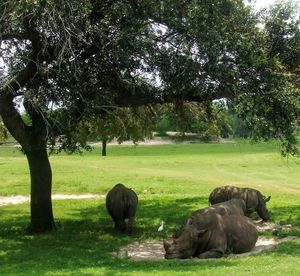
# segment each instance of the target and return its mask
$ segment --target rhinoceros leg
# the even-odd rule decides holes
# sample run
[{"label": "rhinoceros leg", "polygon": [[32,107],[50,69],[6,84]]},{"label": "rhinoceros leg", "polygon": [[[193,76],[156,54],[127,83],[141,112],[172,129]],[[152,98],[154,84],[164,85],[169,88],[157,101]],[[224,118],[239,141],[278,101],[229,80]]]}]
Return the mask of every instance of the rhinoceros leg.
[{"label": "rhinoceros leg", "polygon": [[225,253],[224,252],[222,249],[216,248],[217,249],[213,249],[205,252],[198,255],[197,257],[201,259],[212,258],[216,258],[223,257],[221,256]]},{"label": "rhinoceros leg", "polygon": [[115,223],[115,228],[117,231],[124,232],[126,228],[126,223],[124,219],[119,219],[121,220],[116,220]]},{"label": "rhinoceros leg", "polygon": [[130,217],[128,220],[128,233],[131,234],[132,232],[134,220],[134,217]]}]

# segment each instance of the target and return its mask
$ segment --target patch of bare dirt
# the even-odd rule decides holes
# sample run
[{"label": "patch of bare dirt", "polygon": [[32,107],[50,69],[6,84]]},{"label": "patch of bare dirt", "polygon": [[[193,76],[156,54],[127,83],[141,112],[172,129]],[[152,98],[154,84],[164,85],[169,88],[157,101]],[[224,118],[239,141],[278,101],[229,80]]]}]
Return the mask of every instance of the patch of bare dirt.
[{"label": "patch of bare dirt", "polygon": [[[108,145],[115,146],[139,146],[137,145],[144,146],[159,145],[163,145],[174,144],[175,142],[169,138],[165,137],[164,138],[158,137],[156,137],[152,139],[146,139],[143,141],[139,141],[136,143],[135,143],[131,141],[124,141],[121,143],[117,142],[119,141],[113,140],[113,141],[108,143]],[[102,144],[102,142],[92,142],[94,143],[89,143],[90,146],[101,146]]]},{"label": "patch of bare dirt", "polygon": [[263,232],[269,230],[280,230],[287,231],[291,229],[292,228],[292,224],[281,225],[279,224],[269,222],[265,222],[261,220],[257,220],[259,221],[254,221],[254,223],[258,231],[259,232]]},{"label": "patch of bare dirt", "polygon": [[[174,138],[178,137],[179,133],[177,132],[168,132],[167,131],[166,136],[154,136],[150,139],[144,139],[143,141],[139,141],[135,143],[131,141],[124,141],[120,143],[115,139],[108,143],[108,145],[132,146],[136,146],[141,145],[141,146],[162,145],[172,144],[176,143],[176,139]],[[198,134],[192,133],[185,133],[185,137],[180,140],[180,143],[187,144],[201,141],[202,137]],[[226,139],[222,139],[218,137],[211,137],[211,141],[209,142],[228,143],[235,143],[235,141],[234,140]],[[88,144],[91,146],[101,146],[103,142],[92,142]]]},{"label": "patch of bare dirt", "polygon": [[[162,241],[147,241],[143,243],[135,242],[124,247],[119,250],[116,255],[121,258],[128,257],[134,260],[163,260],[165,251],[164,250]],[[284,238],[269,238],[261,236],[257,240],[255,247],[249,252],[241,254],[235,254],[235,256],[246,256],[263,252],[271,249],[278,244],[298,238],[292,236]],[[291,224],[283,225],[267,222],[261,220],[253,221],[260,233],[269,230],[290,230],[293,226]]]},{"label": "patch of bare dirt", "polygon": [[293,240],[298,239],[298,237],[290,236],[289,237],[281,238],[275,238],[259,237],[258,241],[256,243],[255,247],[249,252],[241,254],[235,254],[238,256],[248,256],[250,255],[259,253],[273,249],[275,246],[281,243]]},{"label": "patch of bare dirt", "polygon": [[165,252],[163,246],[163,242],[161,241],[145,241],[147,242],[139,243],[140,242],[135,242],[124,247],[119,250],[116,255],[121,258],[125,258],[127,257],[131,258],[135,260],[159,260],[164,259],[164,256]]},{"label": "patch of bare dirt", "polygon": [[0,206],[11,205],[19,204],[24,203],[29,201],[29,197],[27,196],[21,196],[17,195],[19,196],[0,196]]},{"label": "patch of bare dirt", "polygon": [[[135,242],[126,246],[122,248],[117,252],[116,256],[120,258],[130,258],[137,261],[142,260],[164,260],[164,256],[165,252],[163,246],[163,241],[147,241],[143,243]],[[299,238],[291,236],[285,238],[279,239],[275,238],[259,237],[259,238],[254,248],[249,252],[241,254],[234,254],[234,256],[248,256],[254,254],[256,254],[273,249],[277,245],[283,242],[293,240]]]},{"label": "patch of bare dirt", "polygon": [[[24,203],[31,201],[29,196],[24,196],[19,195],[15,196],[0,196],[0,206],[12,205]],[[105,195],[91,194],[83,194],[79,195],[71,194],[53,194],[52,197],[53,200],[57,200],[74,199],[82,199],[101,198],[105,198]]]}]

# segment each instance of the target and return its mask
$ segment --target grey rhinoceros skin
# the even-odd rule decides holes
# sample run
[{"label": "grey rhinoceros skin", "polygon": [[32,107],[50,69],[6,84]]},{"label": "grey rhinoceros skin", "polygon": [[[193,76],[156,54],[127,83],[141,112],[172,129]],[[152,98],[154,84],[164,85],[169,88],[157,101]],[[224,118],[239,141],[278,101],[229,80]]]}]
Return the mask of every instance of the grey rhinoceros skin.
[{"label": "grey rhinoceros skin", "polygon": [[211,209],[216,211],[215,212],[221,215],[245,215],[246,211],[246,204],[244,200],[243,199],[235,198],[234,198],[229,200],[215,204],[211,205],[211,206],[201,210],[196,211],[195,213],[199,212],[201,213],[206,212],[207,209]]},{"label": "grey rhinoceros skin", "polygon": [[[119,183],[114,186],[108,193],[106,197],[106,205],[107,209],[115,224],[115,228],[117,231],[124,232],[127,230],[128,234],[132,232],[133,224],[137,208],[138,202],[138,198],[136,194],[132,189],[126,188],[123,184]],[[128,225],[126,225],[126,219],[128,219]]]},{"label": "grey rhinoceros skin", "polygon": [[[207,212],[214,212],[223,216],[224,215],[245,215],[246,210],[246,206],[244,200],[242,199],[235,199],[237,198],[229,200],[228,201],[219,203],[203,209],[198,210],[192,213],[191,217],[196,217]],[[190,217],[187,222],[183,225],[181,229],[174,234],[173,233],[173,238],[178,238],[184,229],[189,226],[189,223]]]},{"label": "grey rhinoceros skin", "polygon": [[178,238],[174,238],[172,242],[164,241],[164,247],[166,252],[165,257],[167,259],[172,259],[177,258],[184,259],[192,257],[197,257],[202,259],[209,258],[218,258],[229,252],[234,253],[242,253],[250,251],[254,247],[258,237],[258,231],[250,219],[242,215],[220,215],[215,210],[207,208],[202,212],[194,212],[187,222]]},{"label": "grey rhinoceros skin", "polygon": [[233,186],[221,186],[223,187],[218,187],[214,189],[211,193],[209,197],[209,202],[212,204],[220,203],[235,198],[239,198],[244,200],[246,204],[246,215],[249,216],[252,212],[256,211],[261,218],[265,221],[269,220],[270,214],[266,206],[266,202],[270,200],[270,196],[267,198],[261,194],[258,190],[250,188],[241,188]]}]

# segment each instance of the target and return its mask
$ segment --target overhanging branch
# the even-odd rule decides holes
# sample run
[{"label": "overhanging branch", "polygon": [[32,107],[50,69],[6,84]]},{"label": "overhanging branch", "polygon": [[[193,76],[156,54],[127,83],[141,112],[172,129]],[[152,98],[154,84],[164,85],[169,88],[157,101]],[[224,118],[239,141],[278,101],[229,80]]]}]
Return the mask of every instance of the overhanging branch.
[{"label": "overhanging branch", "polygon": [[22,33],[2,33],[4,34],[0,34],[0,41],[13,40],[13,39],[20,40],[28,40],[29,38],[26,34]]}]

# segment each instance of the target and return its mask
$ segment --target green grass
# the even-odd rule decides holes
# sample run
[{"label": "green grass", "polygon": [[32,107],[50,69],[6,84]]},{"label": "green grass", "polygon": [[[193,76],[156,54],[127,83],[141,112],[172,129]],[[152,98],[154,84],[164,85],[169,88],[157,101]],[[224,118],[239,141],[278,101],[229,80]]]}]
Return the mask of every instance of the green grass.
[{"label": "green grass", "polygon": [[[7,275],[134,275],[223,275],[227,273],[234,273],[238,275],[300,275],[300,241],[292,241],[279,245],[274,250],[253,256],[245,257],[230,256],[216,260],[203,261],[191,260],[157,261],[141,261],[137,262],[127,259],[121,260],[110,254],[122,246],[135,241],[158,239],[169,236],[193,210],[207,206],[208,195],[214,187],[227,184],[257,188],[267,195],[273,196],[268,206],[272,213],[272,221],[278,223],[290,223],[294,227],[289,231],[269,232],[265,235],[295,235],[300,237],[300,158],[285,159],[280,156],[278,146],[274,143],[265,143],[252,145],[247,142],[240,142],[236,144],[178,144],[165,146],[108,147],[108,157],[101,157],[99,148],[82,155],[70,155],[62,154],[50,157],[53,171],[53,193],[104,193],[119,181],[136,190],[140,199],[135,230],[133,235],[129,237],[114,232],[112,223],[105,209],[104,199],[93,199],[53,201],[54,214],[58,225],[58,231],[50,234],[33,236],[27,236],[24,230],[29,221],[29,204],[0,207],[0,274]],[[26,158],[18,149],[0,146],[0,195],[27,195],[29,191],[29,173]],[[157,228],[162,219],[166,222],[165,232],[158,235]]]}]

